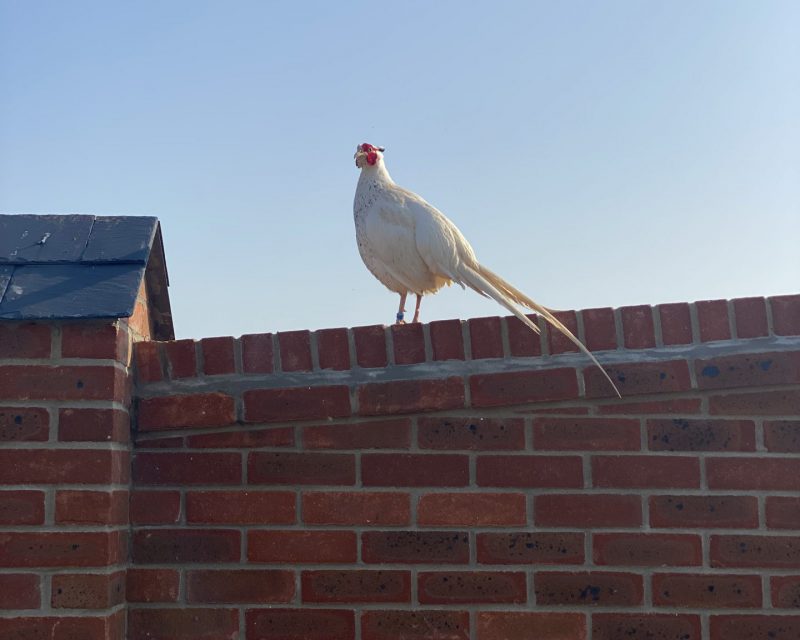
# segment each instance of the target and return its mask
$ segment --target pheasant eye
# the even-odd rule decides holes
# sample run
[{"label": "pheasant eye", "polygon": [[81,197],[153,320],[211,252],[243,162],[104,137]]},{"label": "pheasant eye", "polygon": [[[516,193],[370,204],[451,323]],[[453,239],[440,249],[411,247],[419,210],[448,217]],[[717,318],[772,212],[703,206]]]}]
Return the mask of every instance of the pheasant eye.
[{"label": "pheasant eye", "polygon": [[372,145],[368,143],[363,143],[361,146],[362,151],[365,152],[370,152],[374,149]]}]

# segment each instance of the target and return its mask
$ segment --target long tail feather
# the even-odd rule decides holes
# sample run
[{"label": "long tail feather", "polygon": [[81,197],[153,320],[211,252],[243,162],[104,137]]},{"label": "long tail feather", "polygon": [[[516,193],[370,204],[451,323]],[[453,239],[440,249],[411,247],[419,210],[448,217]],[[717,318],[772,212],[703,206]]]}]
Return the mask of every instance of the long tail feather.
[{"label": "long tail feather", "polygon": [[481,293],[487,294],[525,323],[528,327],[539,333],[538,327],[525,316],[513,303],[522,305],[537,312],[571,341],[599,368],[614,390],[618,397],[622,397],[616,385],[596,358],[566,326],[553,315],[551,311],[536,302],[515,288],[499,276],[483,266],[479,265],[474,269],[464,265],[466,283],[472,288],[477,290],[482,289]]}]

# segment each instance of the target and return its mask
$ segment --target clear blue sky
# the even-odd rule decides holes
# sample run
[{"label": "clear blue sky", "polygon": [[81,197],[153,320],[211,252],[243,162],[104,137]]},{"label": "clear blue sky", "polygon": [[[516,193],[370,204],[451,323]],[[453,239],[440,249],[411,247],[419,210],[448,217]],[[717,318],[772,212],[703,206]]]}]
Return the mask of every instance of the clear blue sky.
[{"label": "clear blue sky", "polygon": [[[576,308],[789,293],[800,291],[800,3],[725,0],[717,2],[486,2],[477,7],[460,2],[113,2],[0,0],[0,212],[156,215],[161,219],[171,281],[170,294],[179,338],[392,322],[398,298],[372,278],[360,261],[354,239],[352,200],[358,174],[351,157],[358,142],[386,145],[386,164],[397,182],[416,191],[454,220],[474,246],[480,260],[546,306]],[[452,287],[423,302],[423,320],[501,314],[497,304]]]}]

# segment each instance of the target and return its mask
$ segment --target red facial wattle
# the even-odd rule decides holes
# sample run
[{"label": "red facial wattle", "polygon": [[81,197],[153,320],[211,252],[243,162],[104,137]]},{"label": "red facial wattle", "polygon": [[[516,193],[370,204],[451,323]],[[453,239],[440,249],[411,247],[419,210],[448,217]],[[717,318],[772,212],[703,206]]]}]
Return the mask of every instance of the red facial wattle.
[{"label": "red facial wattle", "polygon": [[369,151],[366,157],[368,164],[373,165],[375,165],[377,161],[378,156],[376,152],[374,151]]}]

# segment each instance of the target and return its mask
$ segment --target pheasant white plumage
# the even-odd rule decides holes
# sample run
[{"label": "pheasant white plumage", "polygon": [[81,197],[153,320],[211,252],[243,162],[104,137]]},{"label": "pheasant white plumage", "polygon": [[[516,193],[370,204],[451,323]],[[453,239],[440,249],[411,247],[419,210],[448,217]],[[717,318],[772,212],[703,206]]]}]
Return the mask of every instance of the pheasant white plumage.
[{"label": "pheasant white plumage", "polygon": [[361,171],[354,199],[354,217],[358,248],[363,261],[372,274],[390,290],[401,296],[396,321],[403,322],[407,293],[414,293],[417,297],[413,322],[418,322],[421,297],[454,282],[493,299],[507,309],[538,335],[539,329],[516,305],[536,311],[575,344],[599,367],[619,396],[619,390],[594,356],[549,310],[534,301],[478,262],[474,250],[458,228],[443,214],[418,195],[399,186],[393,181],[385,167],[382,148],[364,143],[358,146],[354,158]]}]

